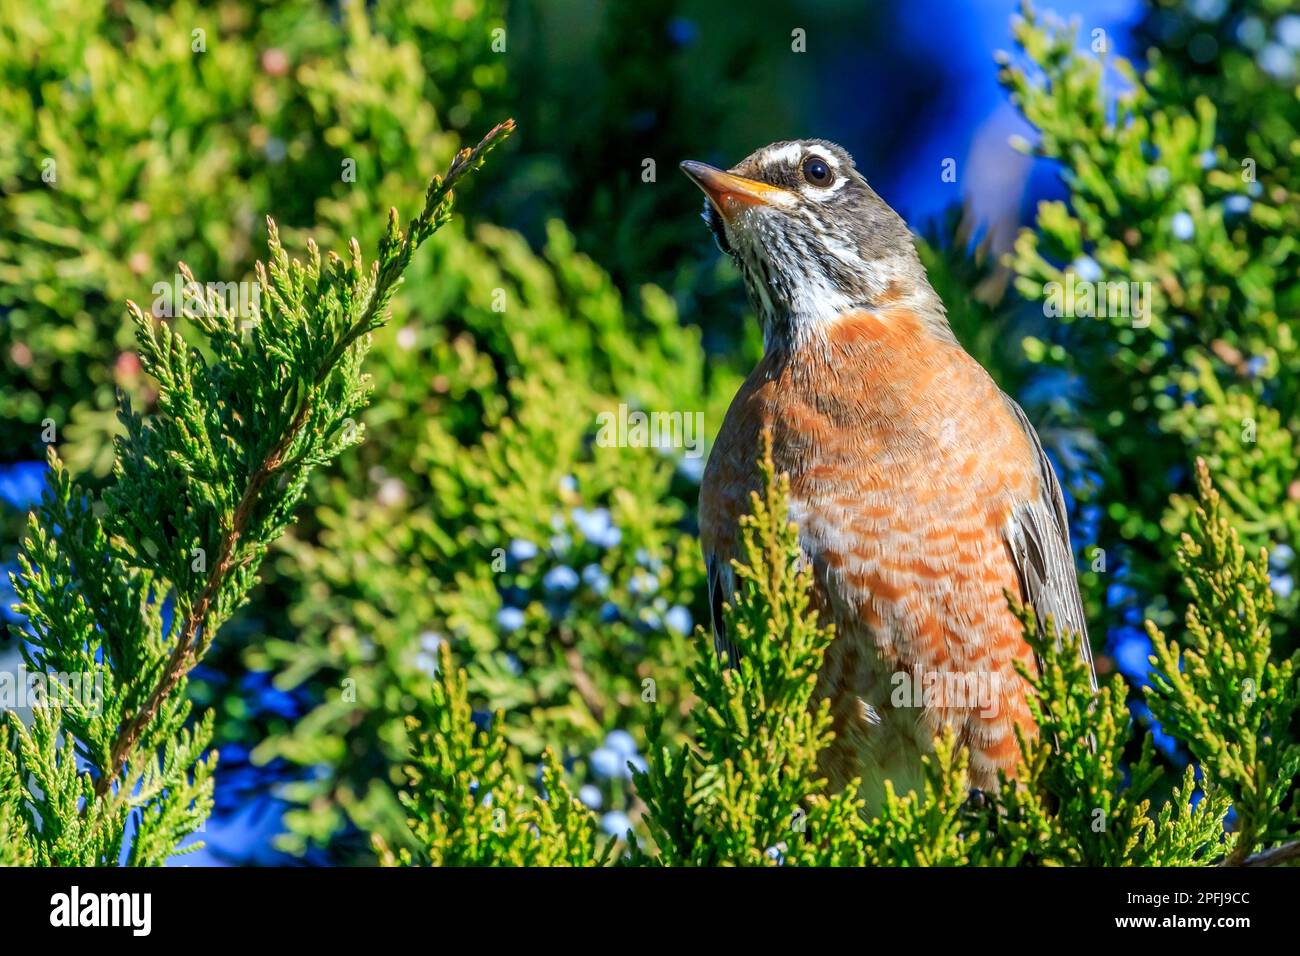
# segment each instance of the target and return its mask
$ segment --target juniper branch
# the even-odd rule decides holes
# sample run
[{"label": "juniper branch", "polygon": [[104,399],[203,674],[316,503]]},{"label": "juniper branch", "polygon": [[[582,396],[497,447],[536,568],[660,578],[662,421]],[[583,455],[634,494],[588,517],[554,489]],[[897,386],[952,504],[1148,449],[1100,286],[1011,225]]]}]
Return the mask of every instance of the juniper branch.
[{"label": "juniper branch", "polygon": [[1300,841],[1295,841],[1259,852],[1237,862],[1231,856],[1220,865],[1226,866],[1238,865],[1245,867],[1257,867],[1281,865],[1288,864],[1300,860]]},{"label": "juniper branch", "polygon": [[[515,129],[512,119],[495,126],[477,146],[460,151],[444,176],[433,178],[427,191],[423,211],[410,222],[404,233],[397,230],[397,209],[390,210],[388,229],[380,245],[379,256],[373,266],[369,293],[358,318],[324,357],[301,400],[294,418],[249,479],[222,539],[218,558],[200,594],[187,611],[176,642],[154,688],[140,709],[123,724],[113,745],[109,763],[94,785],[96,796],[105,797],[163,702],[187,673],[198,663],[212,639],[207,627],[212,606],[237,561],[237,549],[268,482],[283,470],[285,455],[299,437],[309,419],[315,397],[354,344],[383,324],[384,310],[415,250],[451,217],[452,188],[463,175],[479,167],[486,153]],[[139,307],[133,302],[127,304],[138,322],[145,321]],[[360,251],[355,239],[351,242],[352,261],[360,263]],[[268,219],[268,226],[274,242],[276,231],[274,222]]]}]

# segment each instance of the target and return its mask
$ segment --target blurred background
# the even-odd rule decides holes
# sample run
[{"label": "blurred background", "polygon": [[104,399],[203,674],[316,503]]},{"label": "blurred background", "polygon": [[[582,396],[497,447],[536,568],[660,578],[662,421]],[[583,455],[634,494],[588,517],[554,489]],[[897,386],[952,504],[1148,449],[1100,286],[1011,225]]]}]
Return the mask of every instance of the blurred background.
[{"label": "blurred background", "polygon": [[[274,216],[291,245],[374,242],[388,205],[412,212],[429,177],[497,120],[514,115],[520,131],[460,196],[458,220],[417,259],[372,356],[376,391],[364,447],[316,478],[297,526],[276,548],[252,603],[226,629],[196,676],[197,700],[218,712],[218,806],[199,852],[176,863],[350,863],[371,861],[370,833],[401,843],[403,823],[393,797],[407,743],[401,717],[415,709],[443,641],[469,670],[483,721],[499,711],[513,743],[533,757],[550,744],[612,833],[638,815],[622,768],[643,743],[633,710],[644,678],[679,683],[704,602],[693,515],[702,461],[592,446],[595,414],[624,402],[646,409],[703,411],[709,438],[761,346],[737,276],[700,223],[700,194],[675,168],[688,157],[728,167],[770,141],[820,135],[845,145],[869,181],[911,224],[960,338],[1037,423],[1067,488],[1099,670],[1142,682],[1147,668],[1143,617],[1168,624],[1180,603],[1169,558],[1195,453],[1210,457],[1256,543],[1272,542],[1275,591],[1291,619],[1291,540],[1298,529],[1291,322],[1297,302],[1294,238],[1299,15],[1269,0],[1054,0],[1041,14],[1005,0],[805,3],[566,0],[149,3],[0,1],[0,558],[11,569],[25,514],[43,489],[45,443],[97,481],[110,473],[116,391],[147,407],[151,394],[132,347],[124,300],[149,301],[182,259],[205,281],[245,280],[265,245],[264,213]],[[1164,319],[1147,340],[1105,321],[1068,323],[1044,317],[1042,283],[1068,268],[1081,277],[1155,282]],[[1257,448],[1223,438],[1247,417],[1263,423]],[[13,667],[21,628],[12,627],[0,663]],[[1244,156],[1258,164],[1255,180],[1236,175]],[[360,690],[354,703],[337,691],[350,678]]]}]

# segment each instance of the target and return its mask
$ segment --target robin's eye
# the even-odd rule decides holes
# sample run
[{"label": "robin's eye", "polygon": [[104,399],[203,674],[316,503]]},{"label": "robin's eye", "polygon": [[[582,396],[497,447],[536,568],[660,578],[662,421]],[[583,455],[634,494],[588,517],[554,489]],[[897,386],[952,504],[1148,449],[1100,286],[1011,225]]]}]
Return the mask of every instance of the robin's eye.
[{"label": "robin's eye", "polygon": [[815,155],[807,157],[802,166],[802,173],[804,178],[809,184],[819,187],[828,187],[832,181],[832,173],[827,161]]}]

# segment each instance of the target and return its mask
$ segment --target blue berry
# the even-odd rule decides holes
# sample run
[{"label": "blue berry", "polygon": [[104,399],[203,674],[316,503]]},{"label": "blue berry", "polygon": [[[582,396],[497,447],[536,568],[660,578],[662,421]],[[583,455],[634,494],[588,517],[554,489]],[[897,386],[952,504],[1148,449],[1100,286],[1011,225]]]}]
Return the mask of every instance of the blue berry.
[{"label": "blue berry", "polygon": [[1088,256],[1082,256],[1071,263],[1070,268],[1081,281],[1090,282],[1096,282],[1102,278],[1103,272],[1101,268],[1095,260]]},{"label": "blue berry", "polygon": [[607,835],[617,837],[625,836],[631,827],[630,819],[622,811],[612,811],[605,814],[601,819],[601,828]]},{"label": "blue berry", "polygon": [[652,571],[656,572],[662,568],[662,560],[652,555],[648,549],[644,548],[638,548],[635,554],[635,559],[638,563]]},{"label": "blue berry", "polygon": [[1106,594],[1108,605],[1119,605],[1136,599],[1137,593],[1135,589],[1130,585],[1116,582],[1108,586]]},{"label": "blue berry", "polygon": [[602,595],[608,593],[611,581],[600,565],[592,563],[584,567],[581,575],[583,583],[587,585],[595,594]]},{"label": "blue berry", "polygon": [[530,560],[538,555],[539,549],[537,545],[531,541],[524,539],[515,539],[510,542],[508,550],[509,557],[515,561],[521,563]]},{"label": "blue berry", "polygon": [[597,787],[591,784],[586,784],[581,787],[578,794],[578,798],[584,805],[593,810],[597,810],[601,807],[603,800],[601,792]]},{"label": "blue berry", "polygon": [[1258,53],[1257,62],[1261,70],[1277,80],[1289,80],[1294,73],[1295,69],[1294,54],[1283,45],[1270,42]]},{"label": "blue berry", "polygon": [[517,585],[511,585],[499,588],[499,591],[503,604],[513,607],[523,607],[527,605],[530,599],[529,592],[524,588]]},{"label": "blue berry", "polygon": [[1173,217],[1171,221],[1171,229],[1174,236],[1178,239],[1184,241],[1190,240],[1193,236],[1195,232],[1195,226],[1194,221],[1190,214],[1186,212],[1178,212]]},{"label": "blue berry", "polygon": [[667,628],[681,634],[690,634],[693,628],[693,619],[689,610],[682,605],[675,605],[664,615],[664,622]]},{"label": "blue berry", "polygon": [[630,759],[637,754],[638,750],[635,740],[631,734],[625,730],[615,729],[608,733],[604,742],[604,747],[611,750],[624,760]]},{"label": "blue berry", "polygon": [[571,513],[571,517],[576,527],[589,539],[601,538],[612,524],[609,510],[603,507],[590,510],[583,508],[574,508]]},{"label": "blue berry", "polygon": [[497,618],[498,626],[507,633],[511,633],[523,627],[525,623],[525,614],[521,609],[513,607],[503,607],[498,611]]},{"label": "blue berry", "polygon": [[1243,19],[1238,26],[1236,33],[1237,37],[1244,45],[1253,49],[1258,49],[1265,41],[1267,37],[1267,30],[1263,21],[1256,17],[1251,16]]},{"label": "blue berry", "polygon": [[681,47],[687,46],[695,42],[699,34],[699,29],[695,22],[687,18],[678,16],[670,19],[667,25],[667,32],[669,40],[674,46]]},{"label": "blue berry", "polygon": [[599,507],[591,510],[576,507],[571,514],[572,520],[585,539],[598,547],[607,549],[616,546],[621,540],[621,530],[614,525],[611,514],[607,508]]},{"label": "blue berry", "polygon": [[559,565],[549,570],[543,577],[542,582],[544,589],[552,593],[568,593],[576,589],[580,581],[578,573],[566,565]]},{"label": "blue berry", "polygon": [[607,747],[601,747],[593,751],[590,757],[591,768],[596,775],[603,778],[615,778],[623,775],[623,761],[615,751]]},{"label": "blue berry", "polygon": [[1249,197],[1239,194],[1235,194],[1224,200],[1224,207],[1226,212],[1233,215],[1242,215],[1248,212],[1252,205],[1252,201]]},{"label": "blue berry", "polygon": [[1293,50],[1300,50],[1300,15],[1288,14],[1279,18],[1274,25],[1275,31],[1282,43]]}]

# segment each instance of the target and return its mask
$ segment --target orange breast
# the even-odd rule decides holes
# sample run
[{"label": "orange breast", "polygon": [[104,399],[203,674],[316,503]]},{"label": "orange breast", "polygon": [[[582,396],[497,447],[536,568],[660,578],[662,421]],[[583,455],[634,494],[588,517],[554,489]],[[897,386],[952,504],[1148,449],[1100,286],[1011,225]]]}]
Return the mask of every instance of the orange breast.
[{"label": "orange breast", "polygon": [[824,768],[838,781],[865,775],[868,793],[884,769],[906,777],[941,725],[948,724],[970,745],[974,785],[990,786],[998,769],[1013,771],[1017,757],[1013,726],[1033,727],[1013,660],[1033,661],[1003,591],[1022,597],[1003,532],[1014,509],[1040,492],[1035,452],[989,377],[958,345],[935,338],[909,311],[846,315],[822,340],[791,353],[766,356],[736,395],[707,465],[700,500],[701,539],[706,554],[735,557],[738,517],[748,510],[749,492],[757,489],[756,460],[761,429],[771,428],[776,467],[791,477],[791,513],[817,581],[819,603],[829,610],[839,632],[823,668],[822,689],[832,700],[838,736]]}]

